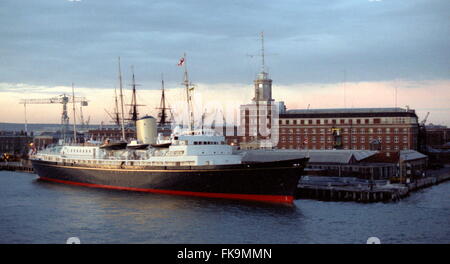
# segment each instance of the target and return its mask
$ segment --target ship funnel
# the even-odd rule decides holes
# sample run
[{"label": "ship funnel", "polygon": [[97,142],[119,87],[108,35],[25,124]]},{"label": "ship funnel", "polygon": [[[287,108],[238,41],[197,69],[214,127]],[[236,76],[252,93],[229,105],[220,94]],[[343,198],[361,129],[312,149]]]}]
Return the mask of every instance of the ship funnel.
[{"label": "ship funnel", "polygon": [[156,120],[154,117],[150,116],[145,116],[136,121],[136,129],[137,137],[138,141],[144,144],[156,144],[157,132]]}]

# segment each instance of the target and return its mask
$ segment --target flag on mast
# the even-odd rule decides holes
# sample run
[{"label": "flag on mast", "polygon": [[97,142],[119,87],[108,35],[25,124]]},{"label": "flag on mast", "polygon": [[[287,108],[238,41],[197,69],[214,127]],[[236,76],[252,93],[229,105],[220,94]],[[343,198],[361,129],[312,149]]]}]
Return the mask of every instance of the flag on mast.
[{"label": "flag on mast", "polygon": [[176,65],[181,66],[183,65],[185,60],[184,57],[181,57],[178,64]]}]

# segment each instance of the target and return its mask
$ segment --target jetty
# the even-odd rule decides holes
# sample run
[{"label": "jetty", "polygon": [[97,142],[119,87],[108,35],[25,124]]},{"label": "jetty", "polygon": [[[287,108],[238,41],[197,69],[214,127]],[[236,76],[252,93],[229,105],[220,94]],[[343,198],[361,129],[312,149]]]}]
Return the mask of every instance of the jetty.
[{"label": "jetty", "polygon": [[375,181],[356,179],[358,178],[340,177],[304,176],[300,179],[297,190],[296,198],[301,199],[315,199],[325,201],[349,201],[366,203],[375,202],[388,202],[397,201],[405,197],[409,196],[412,192],[441,183],[450,179],[450,167],[446,167],[437,171],[430,172],[427,177],[416,179],[412,182],[403,184],[392,184],[387,180],[379,180]]},{"label": "jetty", "polygon": [[26,172],[33,173],[34,171],[32,167],[30,162],[24,160],[20,162],[0,162],[0,171],[2,170],[13,171]]}]

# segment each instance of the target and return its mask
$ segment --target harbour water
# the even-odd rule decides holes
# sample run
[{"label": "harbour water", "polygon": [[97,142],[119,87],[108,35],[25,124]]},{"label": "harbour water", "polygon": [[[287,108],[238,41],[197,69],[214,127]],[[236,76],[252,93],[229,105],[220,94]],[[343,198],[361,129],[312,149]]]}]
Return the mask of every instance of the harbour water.
[{"label": "harbour water", "polygon": [[163,195],[85,188],[38,181],[35,174],[4,171],[0,171],[0,243],[65,243],[69,237],[78,237],[82,243],[365,243],[369,237],[378,237],[382,243],[450,243],[450,181],[417,192],[397,203],[381,203],[365,204],[350,202],[324,202],[312,200],[296,200],[293,207],[247,202]]}]

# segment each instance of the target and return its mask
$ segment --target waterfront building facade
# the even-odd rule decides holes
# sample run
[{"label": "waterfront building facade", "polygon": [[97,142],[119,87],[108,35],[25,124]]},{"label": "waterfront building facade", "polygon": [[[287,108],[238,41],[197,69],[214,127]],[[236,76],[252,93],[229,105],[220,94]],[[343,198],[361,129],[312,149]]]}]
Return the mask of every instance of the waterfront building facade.
[{"label": "waterfront building facade", "polygon": [[278,144],[278,148],[283,149],[323,149],[376,150],[387,153],[410,149],[418,150],[418,141],[419,127],[417,115],[414,110],[399,108],[358,108],[354,109],[319,109],[297,110],[289,110],[279,116],[280,139]]}]

